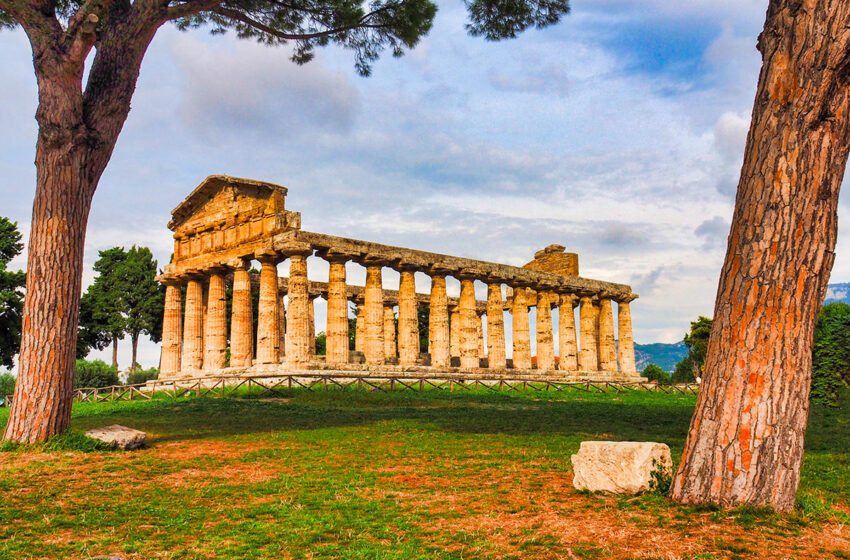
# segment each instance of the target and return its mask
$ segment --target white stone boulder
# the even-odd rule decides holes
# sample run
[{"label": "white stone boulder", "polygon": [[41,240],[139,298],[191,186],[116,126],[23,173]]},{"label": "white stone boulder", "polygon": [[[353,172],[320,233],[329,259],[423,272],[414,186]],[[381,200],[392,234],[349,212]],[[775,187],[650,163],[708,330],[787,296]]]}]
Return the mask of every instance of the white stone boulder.
[{"label": "white stone boulder", "polygon": [[131,450],[145,446],[146,442],[146,433],[138,430],[115,424],[108,426],[87,431],[85,435],[91,438],[102,441],[123,450]]},{"label": "white stone boulder", "polygon": [[576,489],[607,492],[617,494],[638,494],[651,490],[652,472],[660,468],[663,477],[672,476],[672,461],[669,447],[665,444],[653,442],[632,442],[586,441],[581,443],[578,453],[571,456],[571,460],[574,474],[573,484]]}]

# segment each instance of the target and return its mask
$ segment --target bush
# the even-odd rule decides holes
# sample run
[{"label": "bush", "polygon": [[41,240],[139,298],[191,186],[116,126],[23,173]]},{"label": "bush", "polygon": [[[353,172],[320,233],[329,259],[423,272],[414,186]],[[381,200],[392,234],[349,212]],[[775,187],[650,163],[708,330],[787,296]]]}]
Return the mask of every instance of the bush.
[{"label": "bush", "polygon": [[144,383],[150,380],[157,379],[159,372],[158,368],[141,369],[138,363],[134,367],[128,374],[127,379],[127,384],[131,385]]},{"label": "bush", "polygon": [[659,384],[669,384],[671,381],[670,375],[657,365],[653,363],[649,363],[642,371],[642,376],[647,378],[649,382],[655,381]]},{"label": "bush", "polygon": [[840,388],[850,377],[850,306],[843,303],[830,303],[821,309],[815,332],[812,361],[812,378],[810,396],[812,402],[835,407]]},{"label": "bush", "polygon": [[90,361],[82,360],[77,360],[75,373],[74,386],[78,388],[85,388],[104,387],[119,384],[117,369],[110,366],[104,362],[99,360]]},{"label": "bush", "polygon": [[2,399],[7,395],[12,395],[14,392],[15,384],[16,380],[15,376],[8,372],[0,374],[0,399]]}]

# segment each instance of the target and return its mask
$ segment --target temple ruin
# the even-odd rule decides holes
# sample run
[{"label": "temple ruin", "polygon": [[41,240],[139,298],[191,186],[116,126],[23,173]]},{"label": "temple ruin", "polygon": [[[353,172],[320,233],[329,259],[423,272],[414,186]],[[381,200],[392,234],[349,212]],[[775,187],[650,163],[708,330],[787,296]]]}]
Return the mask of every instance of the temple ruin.
[{"label": "temple ruin", "polygon": [[[597,380],[637,380],[629,303],[638,296],[626,285],[582,278],[578,274],[578,256],[555,244],[537,252],[531,262],[521,267],[380,244],[301,230],[300,213],[285,210],[286,188],[266,182],[216,175],[206,178],[173,212],[168,226],[174,233],[174,257],[158,280],[166,285],[160,379],[320,370],[372,372],[447,372],[504,375],[529,374]],[[327,301],[326,356],[315,355],[314,299],[321,297]],[[307,259],[313,255],[329,262],[328,282],[308,281]],[[346,284],[346,263],[352,260],[366,268],[365,287]],[[428,311],[428,352],[420,352],[419,308]],[[383,289],[382,269],[395,269],[401,278],[397,290]],[[355,349],[349,349],[349,315],[351,302],[357,303]],[[416,293],[415,273],[430,276],[430,293]],[[506,310],[512,323],[512,357],[508,359],[505,338]],[[460,280],[459,298],[447,297],[446,277]],[[487,300],[476,300],[474,284],[477,280],[487,286]],[[278,277],[278,264],[289,259],[289,277]],[[529,308],[536,308],[536,326],[529,325]],[[251,294],[259,288],[259,301],[255,314]],[[537,357],[532,360],[531,337],[536,336]],[[553,316],[558,313],[557,341],[553,335]],[[254,261],[260,264],[259,274],[251,273]],[[617,310],[617,335],[615,339],[614,302]],[[228,334],[228,291],[231,296]],[[579,307],[578,336],[575,307]]]}]

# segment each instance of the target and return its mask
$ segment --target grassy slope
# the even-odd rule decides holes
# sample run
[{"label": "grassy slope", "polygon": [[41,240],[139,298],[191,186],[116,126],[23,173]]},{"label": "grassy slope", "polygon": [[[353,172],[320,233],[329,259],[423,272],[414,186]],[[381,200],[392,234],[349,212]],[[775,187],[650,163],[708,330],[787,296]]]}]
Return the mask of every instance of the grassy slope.
[{"label": "grassy slope", "polygon": [[[73,430],[118,423],[147,431],[153,447],[133,453],[16,451],[0,454],[0,558],[81,557],[121,551],[130,557],[209,558],[323,557],[327,558],[646,557],[661,546],[673,557],[706,558],[771,557],[765,549],[789,557],[849,558],[845,515],[827,512],[830,503],[845,512],[850,504],[850,435],[848,394],[838,411],[817,408],[812,412],[801,490],[801,512],[787,519],[748,509],[728,514],[705,508],[682,508],[656,496],[625,498],[587,496],[569,487],[569,456],[587,439],[652,440],[669,443],[676,458],[681,451],[694,401],[692,396],[650,394],[518,393],[496,394],[397,393],[390,395],[352,391],[343,393],[290,393],[290,399],[273,401],[243,398],[163,400],[75,405]],[[819,533],[836,527],[838,536],[819,542]],[[671,530],[679,535],[675,543],[666,543]],[[5,424],[7,410],[1,410],[0,424]]]}]

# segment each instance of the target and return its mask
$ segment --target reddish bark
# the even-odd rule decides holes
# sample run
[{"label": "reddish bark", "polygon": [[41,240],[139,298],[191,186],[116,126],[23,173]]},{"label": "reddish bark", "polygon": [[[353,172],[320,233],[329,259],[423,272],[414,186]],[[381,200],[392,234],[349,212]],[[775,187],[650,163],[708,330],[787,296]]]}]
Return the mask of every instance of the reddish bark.
[{"label": "reddish bark", "polygon": [[771,506],[784,512],[793,508],[797,491],[807,417],[814,329],[833,263],[837,226],[837,199],[848,155],[848,80],[850,76],[850,3],[846,0],[771,0],[765,26],[758,43],[763,59],[726,256],[719,283],[712,334],[708,346],[704,378],[682,459],[672,487],[672,498],[687,504],[710,502],[728,506],[747,504]]},{"label": "reddish bark", "polygon": [[25,7],[5,3],[0,6],[18,20],[30,38],[39,90],[39,103],[36,117],[39,127],[36,155],[37,182],[28,252],[26,295],[19,371],[5,439],[26,444],[43,441],[67,428],[70,416],[85,234],[91,200],[127,115],[143,55],[159,23],[129,4],[112,8],[109,23],[101,34],[85,93],[82,89],[83,62],[94,43],[97,17],[90,13],[72,18],[66,32],[49,10],[29,10]]}]

